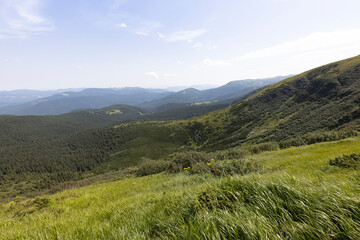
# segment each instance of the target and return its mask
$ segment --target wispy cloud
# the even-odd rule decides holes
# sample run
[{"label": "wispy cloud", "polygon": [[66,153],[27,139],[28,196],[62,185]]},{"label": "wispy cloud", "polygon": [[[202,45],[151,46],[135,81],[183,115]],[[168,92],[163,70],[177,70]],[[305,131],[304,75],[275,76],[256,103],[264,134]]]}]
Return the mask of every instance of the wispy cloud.
[{"label": "wispy cloud", "polygon": [[0,38],[25,38],[31,35],[37,35],[45,33],[54,30],[54,25],[46,18],[39,13],[43,4],[43,0],[0,0]]},{"label": "wispy cloud", "polygon": [[168,73],[164,73],[160,75],[163,77],[167,77],[166,78],[172,77],[176,77],[176,74]]},{"label": "wispy cloud", "polygon": [[358,29],[353,29],[340,31],[324,32],[313,33],[313,34],[294,40],[270,47],[262,49],[248,53],[243,56],[239,58],[239,60],[248,59],[270,57],[288,54],[303,54],[316,52],[323,51],[327,51],[340,50],[344,48],[352,48],[359,51],[360,49],[360,28]]},{"label": "wispy cloud", "polygon": [[114,29],[120,29],[128,31],[130,33],[141,36],[149,36],[157,33],[157,30],[163,26],[160,22],[151,20],[152,19],[146,19],[140,16],[135,15],[128,12],[124,11],[123,7],[129,0],[114,0],[110,6],[109,6],[107,14],[102,18],[105,18],[101,21],[101,25],[105,25],[110,26]]},{"label": "wispy cloud", "polygon": [[160,32],[157,32],[157,34],[160,39],[164,39],[165,37],[165,35]]},{"label": "wispy cloud", "polygon": [[222,60],[215,60],[208,58],[203,61],[203,64],[209,66],[225,66],[232,65],[246,61],[254,61],[267,59],[271,58],[274,62],[277,58],[300,59],[304,60],[307,62],[314,62],[314,55],[316,59],[323,59],[324,62],[319,62],[316,64],[322,64],[332,60],[333,59],[339,59],[348,57],[351,52],[355,55],[360,53],[360,28],[356,29],[343,30],[328,32],[322,32],[314,33],[309,35],[292,41],[288,41],[274,46],[253,51],[234,58]]},{"label": "wispy cloud", "polygon": [[164,39],[169,42],[185,41],[192,42],[193,40],[194,39],[199,37],[208,32],[207,30],[203,29],[197,29],[193,30],[183,30],[174,32],[164,36]]},{"label": "wispy cloud", "polygon": [[121,23],[119,24],[115,24],[114,28],[127,28],[127,24],[125,23]]},{"label": "wispy cloud", "polygon": [[167,78],[176,77],[176,74],[168,73],[164,73],[160,74],[155,72],[147,72],[145,75],[149,76],[153,78],[158,79],[162,77]]},{"label": "wispy cloud", "polygon": [[121,6],[127,2],[127,0],[114,0],[110,6],[109,10],[110,12],[114,12],[118,11]]},{"label": "wispy cloud", "polygon": [[143,17],[126,12],[123,7],[129,0],[114,0],[109,7],[107,15],[104,18],[106,19],[101,23],[107,25],[111,25],[113,29],[121,29],[140,36],[155,36],[162,40],[166,42],[174,42],[185,41],[191,44],[193,48],[198,48],[202,46],[202,42],[197,42],[193,44],[193,40],[199,37],[208,32],[207,30],[202,28],[189,30],[183,30],[166,33],[162,32],[163,25],[161,22],[143,18]]},{"label": "wispy cloud", "polygon": [[157,34],[159,37],[159,33],[157,31],[162,25],[161,23],[156,21],[146,20],[135,17],[131,17],[127,16],[128,17],[124,17],[126,22],[122,22],[114,25],[113,28],[118,29],[123,29],[128,31],[134,34],[142,36],[149,36],[153,34]]}]

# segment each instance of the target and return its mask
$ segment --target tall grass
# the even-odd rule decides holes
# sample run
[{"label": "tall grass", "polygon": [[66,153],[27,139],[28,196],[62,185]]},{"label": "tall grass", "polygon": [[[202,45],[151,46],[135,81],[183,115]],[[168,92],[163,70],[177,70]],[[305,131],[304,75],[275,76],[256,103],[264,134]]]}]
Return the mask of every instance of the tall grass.
[{"label": "tall grass", "polygon": [[325,143],[247,156],[262,163],[266,169],[242,176],[220,177],[209,174],[188,175],[184,173],[172,174],[160,174],[136,178],[129,178],[118,181],[96,184],[43,197],[38,200],[32,199],[28,200],[18,199],[14,203],[0,204],[0,239],[360,239],[360,173],[357,169],[335,167],[330,171],[323,170],[335,156],[360,152],[360,139],[349,139],[337,142]]}]

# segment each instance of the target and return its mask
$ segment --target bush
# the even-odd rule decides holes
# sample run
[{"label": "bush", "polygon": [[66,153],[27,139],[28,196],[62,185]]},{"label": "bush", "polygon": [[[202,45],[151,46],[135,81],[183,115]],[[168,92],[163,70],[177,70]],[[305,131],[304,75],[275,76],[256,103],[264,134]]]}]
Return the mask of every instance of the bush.
[{"label": "bush", "polygon": [[359,136],[359,131],[358,133],[359,127],[360,126],[356,126],[352,125],[341,129],[337,132],[338,138],[342,139],[350,137],[355,137]]},{"label": "bush", "polygon": [[137,167],[129,167],[124,169],[123,168],[122,172],[125,176],[129,176],[133,175],[137,173],[138,169]]},{"label": "bush", "polygon": [[355,137],[358,136],[358,132],[354,126],[350,126],[339,130],[339,131],[320,132],[320,131],[315,132],[306,134],[295,138],[293,139],[280,141],[279,146],[281,149],[286,148],[293,146],[297,146],[306,145],[322,142],[326,142],[339,140],[351,137]]},{"label": "bush", "polygon": [[262,143],[254,145],[247,146],[246,149],[247,149],[249,153],[253,154],[257,154],[262,152],[271,151],[276,151],[279,147],[279,145],[275,142],[265,142],[267,143]]},{"label": "bush", "polygon": [[354,154],[347,155],[343,155],[339,157],[329,160],[329,164],[333,166],[336,166],[346,168],[359,168],[360,166],[360,154],[358,154],[352,153]]},{"label": "bush", "polygon": [[50,202],[50,199],[47,197],[38,197],[36,198],[21,202],[18,203],[18,207],[16,211],[14,212],[14,216],[20,217],[24,217],[26,215],[34,213],[43,209],[49,206]]},{"label": "bush", "polygon": [[197,163],[205,163],[209,162],[211,158],[210,158],[209,154],[202,152],[191,151],[188,151],[184,152],[180,152],[175,154],[171,156],[171,161],[170,172],[176,173],[181,171],[185,168],[191,167],[189,168],[191,168]]},{"label": "bush", "polygon": [[208,165],[207,164],[202,162],[197,162],[199,163],[195,163],[189,170],[189,173],[194,174],[199,174],[210,173],[210,169]]},{"label": "bush", "polygon": [[166,171],[170,166],[171,163],[169,161],[159,160],[147,160],[149,161],[144,161],[144,162],[140,164],[136,172],[136,175],[139,176],[144,176],[158,173]]},{"label": "bush", "polygon": [[224,160],[236,159],[245,158],[243,157],[247,156],[247,152],[244,150],[238,150],[230,149],[232,150],[228,150],[218,151],[212,154],[213,158],[217,160]]},{"label": "bush", "polygon": [[243,160],[236,160],[232,161],[224,161],[216,163],[213,168],[214,170],[214,174],[219,175],[233,175],[237,174],[244,175],[248,174],[252,172],[256,172],[260,170],[261,166],[254,160],[247,161]]}]

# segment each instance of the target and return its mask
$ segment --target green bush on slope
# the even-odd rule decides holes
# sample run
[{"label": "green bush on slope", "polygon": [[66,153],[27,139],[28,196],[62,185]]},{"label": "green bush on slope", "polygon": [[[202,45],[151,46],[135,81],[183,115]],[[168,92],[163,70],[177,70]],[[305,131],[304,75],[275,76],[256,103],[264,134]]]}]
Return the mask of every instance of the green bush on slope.
[{"label": "green bush on slope", "polygon": [[205,163],[205,164],[211,160],[209,155],[206,153],[202,152],[190,151],[185,151],[187,152],[182,152],[176,153],[171,156],[171,162],[172,162],[169,170],[174,173],[179,172],[181,172],[184,168],[188,168],[193,166],[198,163]]},{"label": "green bush on slope", "polygon": [[326,142],[339,140],[351,137],[357,137],[360,133],[357,131],[355,126],[350,126],[336,131],[329,131],[325,132],[323,131],[318,131],[311,133],[306,134],[292,139],[287,140],[283,140],[279,142],[279,146],[281,149],[293,146],[297,146],[308,145],[321,142]]},{"label": "green bush on slope", "polygon": [[170,166],[170,162],[169,161],[161,160],[148,160],[140,164],[136,172],[136,175],[139,176],[144,176],[159,173],[166,171]]},{"label": "green bush on slope", "polygon": [[335,166],[346,168],[360,168],[360,154],[358,154],[352,153],[354,154],[347,155],[343,155],[330,160],[329,159],[329,164]]}]

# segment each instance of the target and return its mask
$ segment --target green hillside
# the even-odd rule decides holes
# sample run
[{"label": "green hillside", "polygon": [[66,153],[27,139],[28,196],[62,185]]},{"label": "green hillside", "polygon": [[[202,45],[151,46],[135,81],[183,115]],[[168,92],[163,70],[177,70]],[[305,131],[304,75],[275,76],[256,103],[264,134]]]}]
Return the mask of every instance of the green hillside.
[{"label": "green hillside", "polygon": [[352,125],[359,125],[360,121],[360,56],[333,63],[314,69],[272,85],[264,90],[241,102],[226,109],[200,117],[196,122],[203,127],[203,135],[208,138],[208,147],[215,148],[233,146],[249,141],[253,142],[276,141],[294,138],[300,135],[316,131],[328,131]]},{"label": "green hillside", "polygon": [[[219,178],[210,174],[190,174],[186,172],[178,174],[161,174],[138,178],[128,177],[118,181],[100,183],[51,195],[28,200],[19,198],[10,199],[8,203],[0,205],[0,239],[7,239],[360,239],[360,209],[359,174],[358,170],[330,165],[328,160],[343,154],[360,153],[360,139],[349,139],[336,142],[318,144],[247,156],[262,165],[262,171],[242,176],[238,175]],[[216,164],[223,162],[216,159]]]}]

